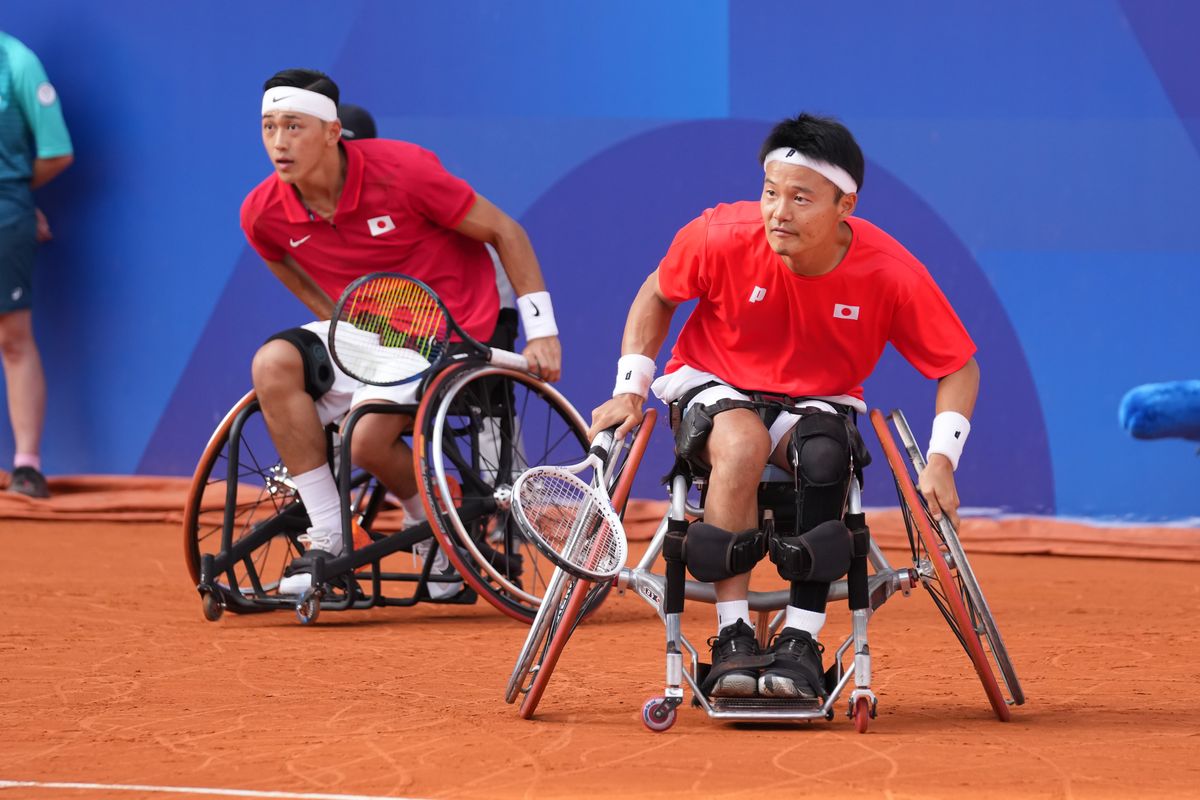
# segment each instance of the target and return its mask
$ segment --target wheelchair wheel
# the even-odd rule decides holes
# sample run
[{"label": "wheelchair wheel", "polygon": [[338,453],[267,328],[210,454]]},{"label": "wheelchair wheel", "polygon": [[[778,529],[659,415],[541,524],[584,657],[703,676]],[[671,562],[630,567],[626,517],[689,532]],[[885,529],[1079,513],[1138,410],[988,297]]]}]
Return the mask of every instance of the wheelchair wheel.
[{"label": "wheelchair wheel", "polygon": [[[235,404],[214,431],[195,469],[184,512],[183,529],[185,560],[193,583],[200,583],[203,556],[220,554],[229,547],[246,550],[229,568],[218,575],[207,576],[210,590],[221,593],[226,609],[236,612],[266,610],[272,606],[257,607],[253,600],[272,596],[289,562],[305,551],[298,537],[308,529],[309,520],[299,496],[270,439],[253,390]],[[377,484],[368,476],[360,473],[353,478],[353,501],[359,509],[375,508],[379,503],[367,503]],[[209,611],[218,599],[205,593],[206,614],[220,615]]]},{"label": "wheelchair wheel", "polygon": [[588,449],[587,426],[576,410],[552,387],[527,373],[473,362],[460,362],[437,375],[425,390],[417,413],[413,445],[414,463],[427,513],[441,547],[468,584],[505,614],[527,623],[532,620],[555,568],[523,536],[509,514],[512,483],[520,473],[532,465],[570,465],[584,460]]},{"label": "wheelchair wheel", "polygon": [[[594,608],[595,598],[602,598],[612,583],[601,585],[564,575],[568,585],[555,613],[549,622],[542,653],[538,658],[532,681],[518,711],[523,720],[532,718],[566,644],[588,609]],[[610,492],[614,508],[623,515],[636,473],[652,432],[657,415],[653,408],[646,413],[640,426],[635,432],[626,457],[613,473],[613,482]],[[673,723],[673,718],[665,725],[664,730]]]},{"label": "wheelchair wheel", "polygon": [[[923,498],[916,489],[911,472],[900,453],[880,411],[872,410],[871,420],[893,474],[915,565],[921,580],[972,662],[995,714],[1002,722],[1010,719],[1009,704],[997,680],[997,674],[1001,675],[1008,689],[1012,705],[1024,704],[1025,699],[995,622],[952,525],[946,520],[941,524],[934,521]],[[916,469],[923,469],[924,463],[901,413],[895,410],[891,417],[901,430]]]}]

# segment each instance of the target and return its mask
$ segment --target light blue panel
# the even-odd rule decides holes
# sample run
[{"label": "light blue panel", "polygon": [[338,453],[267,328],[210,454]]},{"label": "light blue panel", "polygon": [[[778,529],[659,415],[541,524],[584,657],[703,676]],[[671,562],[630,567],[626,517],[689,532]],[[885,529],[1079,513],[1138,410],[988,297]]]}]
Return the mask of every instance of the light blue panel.
[{"label": "light blue panel", "polygon": [[612,0],[602,3],[564,3],[553,0],[528,0],[500,3],[489,0],[463,0],[451,3],[370,3],[358,19],[351,38],[354,45],[337,64],[337,77],[347,92],[365,98],[381,113],[418,116],[573,117],[640,117],[667,118],[722,117],[728,114],[728,13],[726,0],[681,0],[647,3],[636,0]]},{"label": "light blue panel", "polygon": [[[1200,378],[1200,314],[1196,314],[1196,298],[1200,296],[1200,260],[1195,253],[1109,253],[989,252],[978,257],[1002,299],[1022,341],[1041,399],[1053,457],[1058,513],[1068,515],[1155,519],[1197,517],[1200,504],[1193,489],[1200,472],[1194,444],[1183,442],[1146,442],[1133,440],[1117,423],[1117,406],[1127,390],[1141,383]],[[1021,409],[1011,409],[1013,430],[1019,430]]]},{"label": "light blue panel", "polygon": [[[147,439],[244,244],[237,212],[244,194],[271,170],[261,144],[258,124],[262,82],[278,69],[302,63],[325,68],[339,51],[359,3],[342,3],[334,14],[326,3],[289,3],[286,35],[264,35],[281,23],[277,7],[231,2],[154,4],[129,0],[99,4],[54,2],[34,4],[4,26],[38,52],[59,89],[75,147],[76,164],[37,196],[54,225],[57,240],[40,255],[35,320],[51,386],[44,451],[48,469],[59,472],[126,472],[135,469]],[[0,437],[0,451],[12,440]]]}]

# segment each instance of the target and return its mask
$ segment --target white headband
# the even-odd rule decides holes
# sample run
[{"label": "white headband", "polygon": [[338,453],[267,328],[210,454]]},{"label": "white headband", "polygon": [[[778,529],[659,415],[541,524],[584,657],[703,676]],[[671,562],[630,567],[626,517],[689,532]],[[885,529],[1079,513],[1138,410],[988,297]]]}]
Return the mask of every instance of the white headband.
[{"label": "white headband", "polygon": [[270,89],[263,94],[262,115],[279,111],[304,113],[328,122],[338,119],[336,104],[332,99],[322,94],[301,88],[284,86]]},{"label": "white headband", "polygon": [[806,167],[816,172],[826,178],[846,194],[857,193],[858,185],[850,175],[842,168],[824,161],[812,159],[792,148],[780,147],[768,153],[763,162],[764,171],[768,163],[775,161],[780,161],[790,164]]}]

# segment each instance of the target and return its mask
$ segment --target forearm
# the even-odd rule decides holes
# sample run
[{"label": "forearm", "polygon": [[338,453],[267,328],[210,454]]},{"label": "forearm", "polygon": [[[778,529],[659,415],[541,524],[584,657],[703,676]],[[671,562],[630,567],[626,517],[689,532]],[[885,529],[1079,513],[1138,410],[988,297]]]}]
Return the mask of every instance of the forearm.
[{"label": "forearm", "polygon": [[334,302],[299,265],[287,257],[285,262],[266,261],[267,265],[284,286],[311,311],[317,319],[330,319],[333,312]]},{"label": "forearm", "polygon": [[661,297],[658,290],[657,272],[653,272],[642,285],[630,309],[622,340],[621,355],[640,354],[655,359],[668,334],[675,306]]},{"label": "forearm", "polygon": [[546,287],[539,263],[527,233],[517,222],[500,226],[495,232],[490,242],[496,250],[502,265],[517,297],[541,291],[545,291]]},{"label": "forearm", "polygon": [[68,167],[73,161],[73,155],[64,155],[59,157],[35,159],[33,163],[31,182],[31,188],[36,189],[44,185],[56,177]]},{"label": "forearm", "polygon": [[973,356],[963,367],[939,380],[937,390],[935,404],[935,413],[950,411],[956,412],[969,419],[972,415],[977,397],[980,380],[980,369]]}]

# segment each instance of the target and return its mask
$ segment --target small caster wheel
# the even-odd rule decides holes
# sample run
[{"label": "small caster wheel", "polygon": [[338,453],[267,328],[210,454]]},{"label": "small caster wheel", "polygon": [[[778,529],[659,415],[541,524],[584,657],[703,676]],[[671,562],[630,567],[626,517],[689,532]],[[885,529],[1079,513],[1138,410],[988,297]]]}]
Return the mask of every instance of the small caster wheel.
[{"label": "small caster wheel", "polygon": [[295,609],[297,618],[301,624],[308,625],[315,623],[319,616],[321,607],[321,594],[313,589],[305,593],[297,604]]},{"label": "small caster wheel", "polygon": [[210,590],[201,591],[202,608],[205,619],[211,622],[216,622],[222,617],[224,610],[224,605],[218,595]]},{"label": "small caster wheel", "polygon": [[875,714],[869,699],[865,697],[860,697],[855,701],[852,714],[857,732],[863,734],[867,732],[869,721]]},{"label": "small caster wheel", "polygon": [[642,708],[642,721],[646,728],[654,733],[663,732],[672,727],[676,719],[676,709],[672,706],[662,697],[653,697],[646,701]]}]

